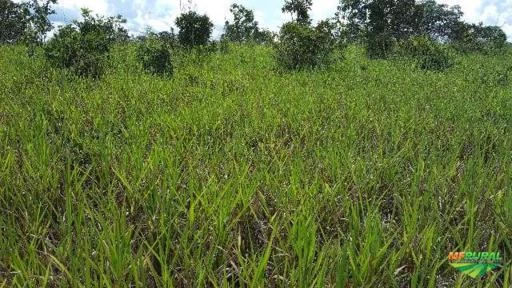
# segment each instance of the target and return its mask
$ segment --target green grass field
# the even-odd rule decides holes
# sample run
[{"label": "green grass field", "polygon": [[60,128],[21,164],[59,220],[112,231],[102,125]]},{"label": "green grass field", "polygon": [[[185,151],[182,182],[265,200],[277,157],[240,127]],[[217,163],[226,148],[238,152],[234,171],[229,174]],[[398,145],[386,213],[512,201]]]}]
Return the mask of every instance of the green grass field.
[{"label": "green grass field", "polygon": [[[133,47],[116,47],[108,72],[101,81],[79,79],[58,70],[49,69],[41,57],[28,58],[22,47],[0,47],[0,287],[512,287],[512,144],[512,74],[506,72],[512,61],[512,52],[496,56],[459,56],[454,67],[443,73],[423,72],[406,60],[367,60],[361,48],[349,47],[343,59],[328,69],[310,72],[282,73],[276,71],[271,49],[262,47],[233,47],[228,54],[175,55],[175,77],[168,79],[144,74],[136,64]],[[450,251],[500,251],[504,257],[504,268],[475,281],[449,265],[447,256]]]}]

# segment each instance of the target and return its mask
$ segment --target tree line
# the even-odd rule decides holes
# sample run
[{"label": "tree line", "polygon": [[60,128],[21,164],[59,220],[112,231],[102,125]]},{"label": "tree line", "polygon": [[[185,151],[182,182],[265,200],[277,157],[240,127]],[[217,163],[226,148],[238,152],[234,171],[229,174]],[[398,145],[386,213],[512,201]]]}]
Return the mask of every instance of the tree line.
[{"label": "tree line", "polygon": [[58,28],[51,39],[46,39],[46,35],[54,28],[49,18],[56,11],[52,8],[57,0],[32,0],[16,3],[11,0],[0,0],[0,44],[25,44],[31,46],[42,46],[47,61],[56,67],[69,69],[82,76],[100,77],[103,72],[105,61],[113,44],[130,41],[138,43],[137,56],[145,69],[156,74],[173,74],[171,53],[173,49],[189,48],[211,50],[220,46],[224,50],[231,43],[250,43],[274,46],[276,62],[284,69],[295,70],[325,66],[332,62],[333,52],[353,43],[365,46],[369,58],[386,58],[398,55],[417,59],[419,68],[441,70],[451,66],[450,51],[465,53],[474,52],[490,53],[507,47],[507,38],[501,27],[467,23],[462,20],[463,13],[460,7],[440,4],[433,0],[340,0],[336,13],[331,17],[320,21],[313,26],[310,14],[313,0],[285,0],[281,12],[291,14],[293,20],[283,24],[278,33],[260,27],[254,16],[253,11],[239,4],[233,4],[230,8],[232,20],[226,21],[220,41],[211,40],[214,25],[207,15],[202,15],[190,9],[179,16],[175,22],[178,32],[172,30],[156,33],[149,31],[142,36],[130,37],[123,25],[127,22],[122,16],[106,17],[92,14],[90,10],[82,9],[82,19]]},{"label": "tree line", "polygon": [[462,18],[464,14],[459,6],[449,6],[445,4],[439,4],[433,0],[420,1],[410,0],[343,0],[338,8],[337,17],[346,20],[346,35],[348,39],[364,40],[367,44],[370,56],[385,57],[392,49],[394,45],[398,42],[422,36],[441,43],[451,44],[460,49],[468,51],[473,50],[481,50],[485,48],[500,48],[504,46],[507,39],[506,35],[499,26],[485,26],[481,23],[477,25],[464,22]]}]

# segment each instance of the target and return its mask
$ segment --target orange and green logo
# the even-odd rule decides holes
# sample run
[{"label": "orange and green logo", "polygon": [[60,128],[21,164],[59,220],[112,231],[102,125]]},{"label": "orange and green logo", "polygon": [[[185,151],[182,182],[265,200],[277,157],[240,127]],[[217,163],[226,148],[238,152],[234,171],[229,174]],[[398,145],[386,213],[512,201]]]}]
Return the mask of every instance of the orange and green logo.
[{"label": "orange and green logo", "polygon": [[478,278],[482,277],[486,274],[502,266],[502,259],[499,252],[492,253],[488,252],[450,252],[448,256],[449,261],[451,266],[452,266],[461,272],[473,278]]}]

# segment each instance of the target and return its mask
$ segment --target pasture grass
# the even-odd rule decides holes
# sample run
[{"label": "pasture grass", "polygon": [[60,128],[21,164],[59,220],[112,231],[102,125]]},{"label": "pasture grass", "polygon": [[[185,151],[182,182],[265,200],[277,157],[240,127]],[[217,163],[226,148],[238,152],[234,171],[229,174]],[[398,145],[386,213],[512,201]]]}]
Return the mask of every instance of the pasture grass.
[{"label": "pasture grass", "polygon": [[[171,79],[148,75],[136,64],[133,46],[116,47],[108,72],[101,81],[82,79],[48,67],[41,58],[27,58],[22,47],[0,47],[0,287],[511,287],[512,247],[512,85],[508,69],[512,53],[492,56],[472,55],[457,58],[456,65],[444,73],[424,72],[407,60],[369,61],[358,47],[349,47],[342,61],[325,70],[283,73],[276,69],[269,47],[232,46],[229,53],[175,55],[175,76]],[[465,276],[447,264],[448,251],[500,251],[505,259],[505,267],[477,281]]]}]

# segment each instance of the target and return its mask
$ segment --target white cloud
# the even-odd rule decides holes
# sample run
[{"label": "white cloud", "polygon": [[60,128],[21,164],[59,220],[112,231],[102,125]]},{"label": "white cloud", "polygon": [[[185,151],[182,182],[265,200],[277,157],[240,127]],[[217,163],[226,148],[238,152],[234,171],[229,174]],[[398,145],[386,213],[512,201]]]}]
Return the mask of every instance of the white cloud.
[{"label": "white cloud", "polygon": [[[131,5],[130,9],[135,14],[132,19],[128,19],[128,22],[132,21],[133,23],[129,24],[130,28],[136,32],[142,32],[147,26],[156,31],[161,31],[168,30],[173,27],[175,20],[179,15],[188,5],[188,0],[157,0],[153,1],[143,0],[138,0],[125,4]],[[216,27],[223,26],[225,21],[229,15],[229,6],[235,1],[231,0],[218,0],[214,1],[202,0],[193,1],[193,9],[201,14],[207,14]],[[118,13],[117,11],[109,11],[113,14]]]},{"label": "white cloud", "polygon": [[511,22],[512,18],[512,0],[438,0],[438,2],[450,5],[459,5],[464,13],[463,19],[472,23],[478,23],[482,22],[486,25],[501,26],[506,33],[512,38]]},{"label": "white cloud", "polygon": [[470,22],[478,22],[478,19],[481,14],[481,10],[480,12],[479,9],[484,1],[482,0],[439,0],[436,2],[440,3],[445,4],[451,5],[449,6],[459,5],[464,13],[464,19]]},{"label": "white cloud", "polygon": [[152,14],[147,14],[139,13],[136,18],[131,21],[133,21],[132,26],[136,26],[130,30],[137,30],[133,32],[142,32],[147,27],[148,27],[155,31],[168,31],[173,24],[173,20],[171,17],[159,18],[155,18],[150,15]]},{"label": "white cloud", "polygon": [[222,25],[230,14],[229,10],[229,6],[235,1],[231,0],[217,0],[213,1],[209,0],[197,0],[193,2],[197,5],[196,10],[199,13],[203,13],[208,14],[212,21],[216,25]]},{"label": "white cloud", "polygon": [[98,14],[107,14],[108,12],[108,0],[90,0],[86,1],[76,0],[59,0],[58,3],[57,7],[58,7],[70,10],[79,10],[82,8],[87,8]]},{"label": "white cloud", "polygon": [[265,27],[266,27],[265,13],[262,10],[256,9],[254,11],[255,20],[261,25]]},{"label": "white cloud", "polygon": [[168,31],[173,24],[175,19],[179,14],[178,5],[172,1],[158,0],[148,5],[147,1],[141,0],[137,0],[133,2],[131,9],[136,14],[132,19],[128,19],[128,24],[131,30],[136,33],[143,32],[148,27],[155,31]]},{"label": "white cloud", "polygon": [[318,21],[327,18],[332,17],[335,15],[337,8],[339,4],[339,0],[323,0],[319,1],[314,1],[313,4],[311,14],[312,18]]}]

